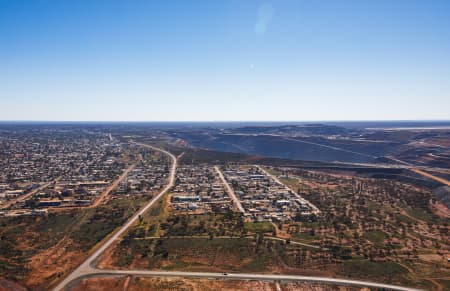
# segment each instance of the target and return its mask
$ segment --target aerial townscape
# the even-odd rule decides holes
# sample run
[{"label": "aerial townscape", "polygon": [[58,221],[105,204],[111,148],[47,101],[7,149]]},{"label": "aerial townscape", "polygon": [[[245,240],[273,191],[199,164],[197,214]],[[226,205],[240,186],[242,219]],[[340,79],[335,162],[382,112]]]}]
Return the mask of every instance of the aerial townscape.
[{"label": "aerial townscape", "polygon": [[[107,288],[152,289],[238,289],[325,290],[336,288],[354,290],[361,288],[405,290],[410,289],[446,289],[450,272],[449,212],[450,176],[450,131],[447,124],[435,124],[432,130],[413,127],[398,129],[398,124],[347,125],[313,124],[274,125],[254,124],[248,125],[224,124],[212,130],[212,124],[195,124],[188,128],[174,124],[152,123],[122,125],[111,123],[20,124],[3,122],[0,127],[0,157],[3,170],[0,177],[0,267],[2,288],[18,290],[94,290]],[[198,135],[207,134],[223,140],[220,147],[227,146],[229,137],[244,132],[253,137],[264,137],[262,141],[250,139],[236,151],[224,151],[194,144]],[[294,149],[302,145],[306,151],[326,152],[321,161],[284,158],[285,150],[266,152],[267,132],[271,132],[270,142]],[[381,139],[392,145],[381,154],[372,145]],[[254,152],[245,150],[251,140]]]},{"label": "aerial townscape", "polygon": [[450,0],[35,0],[0,0],[0,291],[429,291],[450,291]]}]

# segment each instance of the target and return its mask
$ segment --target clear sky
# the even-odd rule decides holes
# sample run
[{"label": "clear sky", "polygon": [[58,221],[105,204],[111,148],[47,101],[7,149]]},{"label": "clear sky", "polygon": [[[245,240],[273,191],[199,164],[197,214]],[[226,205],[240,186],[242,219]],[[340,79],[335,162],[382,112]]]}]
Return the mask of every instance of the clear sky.
[{"label": "clear sky", "polygon": [[42,1],[0,0],[0,120],[164,121],[249,120],[375,120],[450,119],[450,1],[415,0],[332,0],[328,1],[310,0],[259,1],[247,0],[146,1],[132,0],[125,1],[67,0]]}]

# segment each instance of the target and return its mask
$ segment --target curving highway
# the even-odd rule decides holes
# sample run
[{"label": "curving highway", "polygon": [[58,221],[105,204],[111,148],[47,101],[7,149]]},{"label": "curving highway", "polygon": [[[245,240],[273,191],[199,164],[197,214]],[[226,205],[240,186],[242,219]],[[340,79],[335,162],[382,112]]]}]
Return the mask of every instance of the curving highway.
[{"label": "curving highway", "polygon": [[62,290],[72,281],[77,279],[77,278],[98,272],[97,270],[92,267],[92,263],[110,246],[118,239],[122,236],[121,235],[137,221],[140,215],[144,214],[148,209],[173,187],[175,179],[175,175],[177,164],[177,158],[171,153],[163,149],[159,148],[149,145],[139,143],[135,143],[141,146],[150,148],[168,155],[171,159],[172,163],[169,176],[169,181],[162,191],[157,195],[147,204],[142,208],[133,216],[116,232],[107,240],[76,269],[55,287],[54,290]]},{"label": "curving highway", "polygon": [[[320,277],[310,276],[290,275],[263,274],[243,273],[223,273],[201,272],[162,271],[132,270],[97,270],[93,273],[83,276],[85,278],[100,276],[103,277],[107,276],[116,277],[132,276],[143,277],[158,277],[193,278],[218,279],[250,280],[271,281],[291,281],[315,283],[335,285],[340,285],[360,287],[368,287],[372,288],[405,291],[412,291],[421,290],[412,288],[395,285],[363,281],[334,278]],[[79,278],[75,283],[84,278]]]},{"label": "curving highway", "polygon": [[116,232],[108,239],[80,265],[54,288],[54,291],[65,290],[76,284],[83,279],[100,276],[122,277],[127,276],[150,277],[171,277],[194,278],[223,279],[248,280],[293,281],[338,285],[344,285],[404,291],[417,290],[417,289],[394,285],[363,281],[324,277],[290,275],[270,274],[234,273],[193,272],[169,271],[131,270],[109,270],[97,269],[95,266],[96,261],[103,252],[115,242],[138,220],[139,216],[143,214],[174,186],[177,163],[177,158],[171,153],[163,149],[149,145],[140,143],[135,144],[161,152],[169,156],[172,161],[168,182],[164,189],[147,204],[134,215]]}]

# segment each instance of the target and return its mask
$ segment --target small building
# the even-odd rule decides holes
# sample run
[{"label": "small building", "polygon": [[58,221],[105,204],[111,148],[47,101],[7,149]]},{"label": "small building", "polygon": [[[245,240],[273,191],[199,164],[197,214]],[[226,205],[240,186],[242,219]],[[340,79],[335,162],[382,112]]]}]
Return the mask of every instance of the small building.
[{"label": "small building", "polygon": [[41,207],[47,207],[56,206],[60,206],[62,202],[59,200],[50,200],[46,201],[39,201],[39,202],[38,206]]},{"label": "small building", "polygon": [[290,201],[288,200],[278,200],[277,199],[276,204],[278,207],[284,206],[286,206],[290,205]]},{"label": "small building", "polygon": [[78,199],[74,201],[75,205],[89,205],[91,204],[91,200],[86,200]]},{"label": "small building", "polygon": [[8,190],[4,192],[6,198],[7,197],[17,197],[24,194],[23,190]]},{"label": "small building", "polygon": [[198,209],[198,205],[195,203],[189,203],[188,206],[189,211],[190,210],[194,210]]},{"label": "small building", "polygon": [[174,196],[172,199],[173,202],[200,202],[201,200],[200,196],[196,195],[191,195],[193,196]]},{"label": "small building", "polygon": [[48,213],[47,209],[33,209],[31,212],[32,215],[44,215]]}]

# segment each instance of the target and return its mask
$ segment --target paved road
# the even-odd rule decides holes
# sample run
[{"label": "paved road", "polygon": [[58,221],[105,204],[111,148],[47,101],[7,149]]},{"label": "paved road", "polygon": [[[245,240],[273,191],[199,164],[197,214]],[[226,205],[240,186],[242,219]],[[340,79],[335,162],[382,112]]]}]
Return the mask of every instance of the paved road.
[{"label": "paved road", "polygon": [[450,186],[450,181],[447,180],[441,177],[436,176],[431,174],[427,172],[425,172],[419,169],[410,169],[414,172],[430,179],[432,179],[443,184],[447,186]]},{"label": "paved road", "polygon": [[112,191],[117,188],[120,183],[126,178],[130,171],[134,170],[135,166],[136,168],[137,163],[135,163],[131,165],[126,169],[122,172],[122,173],[111,185],[106,188],[100,196],[91,207],[97,207],[111,192]]},{"label": "paved road", "polygon": [[96,273],[85,277],[98,276],[127,276],[150,277],[171,277],[194,278],[223,279],[251,280],[276,281],[294,281],[338,285],[345,285],[363,287],[369,287],[373,288],[405,291],[420,290],[411,288],[394,285],[370,282],[363,281],[332,278],[308,276],[286,275],[262,274],[238,273],[223,273],[201,272],[190,272],[168,271],[157,271],[135,270],[97,270]]},{"label": "paved road", "polygon": [[434,168],[428,167],[415,166],[410,163],[408,163],[398,159],[391,156],[387,157],[392,160],[407,166],[413,172],[429,179],[435,180],[436,181],[447,186],[450,186],[450,181],[442,177],[439,177],[432,174],[428,172],[423,171],[422,169],[428,170],[427,169],[433,170],[432,169]]},{"label": "paved road", "polygon": [[[210,235],[193,235],[191,236],[172,236],[168,237],[154,236],[149,236],[141,238],[133,238],[136,240],[152,240],[157,239],[161,240],[174,239],[189,239],[193,238],[202,239],[210,239]],[[214,239],[250,239],[252,240],[256,238],[253,236],[214,236]],[[293,245],[298,245],[311,248],[317,249],[321,249],[325,251],[328,249],[318,246],[304,243],[296,241],[290,240],[290,244]],[[288,241],[286,239],[270,236],[264,236],[265,239],[279,241],[284,242]]]},{"label": "paved road", "polygon": [[393,285],[362,281],[322,277],[286,275],[262,274],[236,273],[222,273],[200,272],[157,271],[139,270],[103,270],[97,269],[93,266],[98,257],[135,223],[139,216],[143,214],[165,194],[173,187],[175,180],[175,176],[177,164],[177,158],[171,153],[156,147],[139,143],[135,143],[144,147],[148,147],[166,154],[172,159],[172,164],[169,176],[169,181],[166,187],[146,205],[131,218],[115,233],[107,240],[77,268],[55,287],[54,290],[63,290],[70,287],[81,279],[99,276],[111,276],[115,277],[120,276],[159,277],[175,277],[192,278],[225,279],[250,280],[292,281],[319,283],[337,285],[347,285],[365,287],[380,288],[403,291],[416,289]]},{"label": "paved road", "polygon": [[16,203],[24,200],[28,198],[45,189],[54,183],[58,182],[61,178],[62,177],[57,177],[57,178],[42,185],[28,193],[24,195],[20,196],[15,199],[8,201],[1,205],[0,209],[4,209],[8,208]]},{"label": "paved road", "polygon": [[[53,180],[46,183],[33,190],[27,194],[21,196],[13,200],[9,201],[1,206],[0,209],[5,209],[16,203],[24,200],[34,195],[43,190],[62,179],[63,175],[61,175]],[[87,164],[90,165],[94,164],[97,162],[101,159],[101,157],[96,159]],[[79,166],[75,171],[75,172],[79,172],[82,167],[83,166]]]},{"label": "paved road", "polygon": [[[319,246],[303,243],[296,241],[294,241],[290,240],[290,244],[294,245],[298,245],[311,248],[317,249],[328,250]],[[281,238],[269,236],[264,236],[265,239],[267,239],[279,241],[285,242],[288,240]]]},{"label": "paved road", "polygon": [[220,178],[227,189],[227,191],[237,207],[241,213],[245,214],[245,211],[239,200],[236,196],[234,191],[230,186],[224,177],[218,166],[216,166],[214,167]]},{"label": "paved road", "polygon": [[172,163],[169,176],[169,181],[166,187],[146,205],[140,210],[132,217],[113,235],[106,241],[91,255],[76,269],[55,287],[54,290],[62,290],[72,281],[80,277],[88,275],[97,272],[92,266],[92,264],[102,253],[118,239],[120,238],[122,234],[126,231],[138,220],[139,216],[143,214],[165,194],[173,187],[175,179],[175,175],[177,164],[177,158],[171,153],[162,149],[149,145],[139,143],[135,143],[141,146],[150,148],[154,150],[162,152],[171,157]]}]

